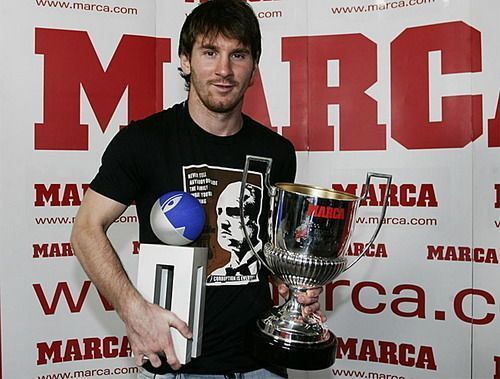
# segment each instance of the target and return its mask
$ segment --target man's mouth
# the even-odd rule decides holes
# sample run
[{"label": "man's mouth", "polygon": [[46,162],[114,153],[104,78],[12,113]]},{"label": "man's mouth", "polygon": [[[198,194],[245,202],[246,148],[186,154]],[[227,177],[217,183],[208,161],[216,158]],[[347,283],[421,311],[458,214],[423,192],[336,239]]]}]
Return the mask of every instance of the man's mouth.
[{"label": "man's mouth", "polygon": [[236,85],[236,83],[228,82],[213,82],[210,84],[214,86],[218,89],[222,91],[229,91],[233,89]]}]

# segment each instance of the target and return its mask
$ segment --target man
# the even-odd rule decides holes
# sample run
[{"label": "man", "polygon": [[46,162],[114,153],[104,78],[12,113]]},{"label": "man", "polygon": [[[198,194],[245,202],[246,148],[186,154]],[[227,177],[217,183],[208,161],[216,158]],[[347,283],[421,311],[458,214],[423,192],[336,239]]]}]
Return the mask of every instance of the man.
[{"label": "man", "polygon": [[[71,239],[75,254],[90,278],[101,292],[112,304],[124,323],[136,363],[142,367],[141,378],[173,378],[175,372],[191,375],[226,375],[250,378],[276,378],[270,370],[286,377],[284,370],[264,366],[247,354],[244,335],[259,314],[271,305],[266,270],[259,270],[258,282],[241,281],[236,286],[229,276],[207,282],[202,356],[183,366],[178,361],[172,343],[170,328],[175,328],[188,339],[192,335],[185,322],[171,312],[146,301],[131,284],[106,234],[109,225],[134,201],[139,221],[139,240],[144,243],[160,243],[149,225],[149,213],[158,196],[173,190],[187,190],[190,177],[204,177],[214,188],[205,194],[220,194],[228,184],[241,179],[241,174],[247,154],[273,158],[272,182],[294,180],[296,166],[294,150],[290,142],[241,113],[244,93],[254,80],[261,51],[259,25],[254,13],[245,2],[238,0],[212,0],[199,5],[186,19],[181,32],[179,50],[181,70],[189,92],[187,101],[138,122],[134,122],[119,132],[106,149],[99,172],[90,185],[76,218]],[[217,238],[215,199],[208,198],[204,203],[208,221],[208,242]],[[310,290],[303,300],[305,313],[318,312],[317,296],[320,290]],[[210,247],[209,264],[227,260]],[[281,285],[280,290],[286,293],[286,288]],[[265,216],[257,222],[265,223]]]}]

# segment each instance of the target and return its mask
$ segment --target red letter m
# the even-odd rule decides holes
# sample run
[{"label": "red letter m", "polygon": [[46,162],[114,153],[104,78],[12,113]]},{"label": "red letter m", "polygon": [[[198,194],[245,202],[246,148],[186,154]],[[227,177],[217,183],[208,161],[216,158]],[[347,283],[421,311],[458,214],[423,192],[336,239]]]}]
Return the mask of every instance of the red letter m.
[{"label": "red letter m", "polygon": [[162,63],[170,61],[170,39],[125,35],[121,39],[107,69],[103,68],[89,37],[87,32],[36,28],[35,33],[35,53],[44,55],[44,123],[35,125],[35,150],[88,150],[88,125],[80,125],[80,86],[84,90],[102,131],[105,131],[116,108],[126,89],[128,88],[128,121],[144,117],[162,109],[163,105],[162,91],[163,87]]}]

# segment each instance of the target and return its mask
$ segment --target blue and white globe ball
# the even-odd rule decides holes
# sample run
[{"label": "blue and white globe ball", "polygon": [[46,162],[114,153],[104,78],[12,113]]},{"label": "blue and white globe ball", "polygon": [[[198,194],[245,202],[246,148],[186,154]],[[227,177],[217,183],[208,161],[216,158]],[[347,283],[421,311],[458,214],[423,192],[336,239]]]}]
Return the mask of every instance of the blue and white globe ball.
[{"label": "blue and white globe ball", "polygon": [[203,207],[197,199],[189,193],[181,191],[174,191],[162,195],[154,204],[150,213],[150,223],[153,231],[158,238],[167,245],[186,245],[197,239],[203,230],[205,222],[205,213]]}]

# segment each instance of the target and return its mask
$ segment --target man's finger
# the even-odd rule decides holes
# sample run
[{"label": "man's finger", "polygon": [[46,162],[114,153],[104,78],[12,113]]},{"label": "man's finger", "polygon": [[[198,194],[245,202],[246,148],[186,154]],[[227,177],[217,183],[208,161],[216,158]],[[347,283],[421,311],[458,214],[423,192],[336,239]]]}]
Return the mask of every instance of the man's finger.
[{"label": "man's finger", "polygon": [[178,370],[181,366],[181,365],[176,355],[175,351],[173,347],[172,340],[171,342],[166,348],[164,351],[166,358],[167,362],[173,370]]},{"label": "man's finger", "polygon": [[[162,344],[163,348],[163,352],[165,355],[167,362],[170,366],[172,369],[177,370],[181,367],[181,365],[177,357],[174,347],[171,333],[168,333],[165,337]],[[174,324],[170,324],[171,327]],[[180,322],[184,324],[186,323]]]},{"label": "man's finger", "polygon": [[176,317],[172,317],[169,321],[170,328],[171,327],[173,327],[179,331],[185,338],[191,339],[192,337],[192,332],[189,328],[187,324],[183,321]]},{"label": "man's finger", "polygon": [[322,293],[323,289],[322,287],[317,287],[315,288],[307,289],[306,294],[308,297],[317,298]]},{"label": "man's finger", "polygon": [[307,314],[311,314],[319,310],[320,308],[320,307],[319,303],[315,302],[316,303],[313,303],[304,307],[304,312]]},{"label": "man's finger", "polygon": [[145,360],[145,355],[141,353],[135,354],[134,352],[134,360],[136,365],[138,366],[142,366],[144,364]]},{"label": "man's finger", "polygon": [[319,299],[317,298],[319,297],[311,297],[304,295],[306,294],[302,294],[298,296],[298,302],[304,305],[307,305],[315,303],[317,303]]},{"label": "man's finger", "polygon": [[143,363],[145,363],[148,359],[149,361],[153,367],[157,368],[161,366],[162,363],[160,357],[155,353],[148,353],[147,355],[147,359],[143,360]]},{"label": "man's finger", "polygon": [[[153,353],[148,353],[150,354],[146,355],[142,353],[136,353],[138,354],[134,354],[134,360],[137,366],[141,366],[145,363],[149,361],[151,362],[151,363],[154,367],[158,367],[161,365],[161,361],[157,355]],[[153,357],[150,361],[149,357]],[[154,365],[157,364],[157,366]]]},{"label": "man's finger", "polygon": [[173,370],[177,370],[181,368],[182,365],[180,363],[176,356],[175,355],[173,356],[168,356],[167,358],[167,362],[169,365]]}]

